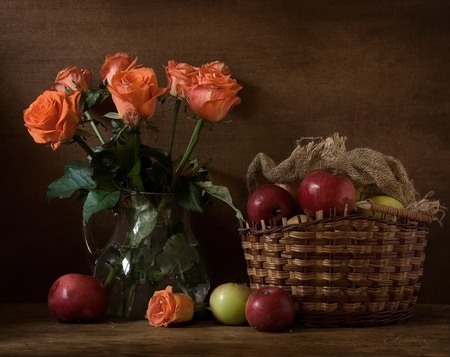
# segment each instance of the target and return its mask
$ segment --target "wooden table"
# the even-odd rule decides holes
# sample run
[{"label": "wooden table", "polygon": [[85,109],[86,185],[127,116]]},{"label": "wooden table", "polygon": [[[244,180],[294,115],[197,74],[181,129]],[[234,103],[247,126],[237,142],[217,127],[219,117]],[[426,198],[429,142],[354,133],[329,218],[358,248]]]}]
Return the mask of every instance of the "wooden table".
[{"label": "wooden table", "polygon": [[136,321],[126,321],[107,316],[102,322],[93,324],[66,324],[58,323],[50,317],[45,304],[0,304],[0,356],[77,356],[82,357],[90,355],[133,356],[281,356],[362,356],[366,355],[381,356],[450,356],[450,305],[418,305],[413,318],[403,324],[378,327],[350,328],[308,328],[299,326],[287,331],[272,333],[261,333],[247,326],[233,327],[220,325],[213,320],[201,321],[182,327],[156,328],[149,326],[146,320]]}]

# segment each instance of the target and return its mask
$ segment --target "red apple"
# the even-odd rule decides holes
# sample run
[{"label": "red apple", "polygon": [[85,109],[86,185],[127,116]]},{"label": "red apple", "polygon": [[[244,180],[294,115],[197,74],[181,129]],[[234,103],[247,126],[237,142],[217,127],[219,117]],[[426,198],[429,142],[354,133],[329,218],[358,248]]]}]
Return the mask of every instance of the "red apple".
[{"label": "red apple", "polygon": [[356,190],[351,180],[346,176],[327,170],[315,170],[308,173],[300,183],[298,194],[300,207],[306,213],[314,217],[317,211],[323,211],[323,216],[326,217],[335,209],[335,214],[340,215],[344,214],[346,204],[348,213],[355,207],[356,201]]},{"label": "red apple", "polygon": [[250,196],[247,202],[247,216],[249,223],[259,224],[261,220],[278,224],[283,217],[289,218],[295,214],[297,206],[297,204],[289,192],[276,184],[266,184],[257,188]]},{"label": "red apple", "polygon": [[246,319],[251,326],[259,331],[267,332],[276,331],[288,328],[294,323],[296,313],[291,295],[279,287],[269,286],[262,287],[252,292],[247,301],[245,309]]},{"label": "red apple", "polygon": [[70,273],[62,276],[55,281],[49,290],[48,299],[48,307],[51,314],[54,318],[60,322],[92,322],[100,320],[106,312],[107,308],[107,292],[96,277],[87,275]]}]

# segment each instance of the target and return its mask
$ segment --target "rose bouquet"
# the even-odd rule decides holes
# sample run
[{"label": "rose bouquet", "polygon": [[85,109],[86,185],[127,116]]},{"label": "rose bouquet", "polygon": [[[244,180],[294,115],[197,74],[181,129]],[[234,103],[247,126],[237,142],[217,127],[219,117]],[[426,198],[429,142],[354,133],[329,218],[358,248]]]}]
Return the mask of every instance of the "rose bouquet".
[{"label": "rose bouquet", "polygon": [[[234,209],[238,218],[243,219],[239,210],[234,206],[228,188],[214,184],[208,175],[207,163],[191,157],[204,126],[215,126],[222,122],[233,107],[241,102],[237,94],[242,87],[231,76],[230,69],[222,62],[216,61],[196,67],[188,64],[169,61],[165,68],[168,86],[160,88],[154,69],[138,64],[126,52],[106,56],[100,71],[99,86],[92,86],[93,76],[91,70],[74,67],[67,68],[58,73],[54,82],[24,112],[25,125],[33,139],[38,143],[49,144],[54,151],[64,144],[76,143],[86,152],[87,160],[73,160],[66,165],[62,176],[49,185],[46,194],[47,201],[57,198],[67,198],[76,195],[83,205],[83,221],[88,222],[94,214],[104,210],[116,210],[124,196],[128,198],[127,217],[134,216],[134,222],[126,224],[127,249],[117,249],[113,257],[108,258],[109,273],[104,279],[105,285],[111,285],[124,265],[129,266],[123,274],[136,273],[128,287],[128,301],[133,301],[137,284],[143,276],[153,284],[175,270],[173,266],[167,263],[168,257],[172,257],[178,267],[183,266],[180,275],[188,275],[188,270],[199,257],[183,243],[178,231],[171,229],[170,236],[172,241],[165,244],[158,253],[142,254],[142,247],[151,245],[148,240],[157,225],[157,209],[168,204],[169,200],[163,199],[156,208],[142,193],[170,195],[178,205],[189,211],[201,211],[205,203],[224,202]],[[146,145],[142,141],[143,130],[156,130],[152,118],[167,112],[164,108],[173,103],[168,148],[160,148],[156,145]],[[182,154],[175,156],[174,145],[180,113],[185,113],[185,117],[193,121],[193,130],[186,148]],[[144,273],[136,267],[145,265]],[[154,265],[157,260],[166,264]],[[186,260],[186,255],[193,257]]]},{"label": "rose bouquet", "polygon": [[[204,124],[221,122],[232,108],[241,102],[236,93],[242,88],[230,75],[229,69],[223,62],[213,62],[197,67],[169,60],[166,70],[168,83],[167,88],[159,88],[154,69],[136,65],[137,59],[132,60],[128,54],[107,55],[100,72],[102,82],[98,88],[91,88],[92,71],[75,67],[66,68],[58,74],[50,89],[41,94],[24,112],[25,125],[35,142],[49,144],[55,151],[62,144],[77,142],[88,154],[88,161],[73,161],[66,166],[62,177],[50,184],[46,196],[48,200],[58,197],[67,199],[77,190],[83,203],[83,218],[88,221],[92,214],[116,206],[122,189],[140,192],[170,192],[175,194],[178,203],[190,210],[201,211],[201,201],[205,194],[214,196],[231,205],[231,200],[225,188],[213,186],[203,170],[207,167],[190,158],[199,138],[200,133]],[[169,148],[165,150],[144,145],[140,141],[140,131],[145,124],[149,124],[158,103],[167,100],[169,96],[175,100]],[[183,102],[193,113],[192,119],[196,122],[189,144],[181,158],[171,158],[179,109]],[[111,97],[117,111],[104,114],[112,128],[112,135],[109,140],[105,140],[99,129],[100,121],[94,119],[90,112],[96,105]],[[88,146],[85,137],[93,135],[87,131],[89,125],[101,144],[94,147]]]}]

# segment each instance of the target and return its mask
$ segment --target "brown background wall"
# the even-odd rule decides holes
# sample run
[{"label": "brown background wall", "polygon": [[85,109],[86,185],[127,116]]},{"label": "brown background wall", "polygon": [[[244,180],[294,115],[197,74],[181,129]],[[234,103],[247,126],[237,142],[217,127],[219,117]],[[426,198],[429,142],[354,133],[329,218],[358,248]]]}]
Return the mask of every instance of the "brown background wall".
[{"label": "brown background wall", "polygon": [[[73,65],[98,71],[106,53],[123,51],[138,56],[141,63],[155,68],[161,82],[165,83],[162,66],[170,59],[197,65],[217,59],[226,62],[244,88],[241,92],[242,103],[230,116],[232,123],[212,132],[205,131],[198,148],[197,155],[213,159],[211,170],[216,181],[229,187],[238,206],[244,208],[247,195],[245,181],[246,168],[257,152],[265,152],[278,162],[287,157],[300,137],[324,136],[338,132],[348,137],[347,148],[370,147],[401,159],[422,196],[433,189],[445,205],[450,202],[449,179],[450,47],[450,1],[258,1],[254,0],[206,1],[105,1],[30,1],[2,0],[0,4],[0,58],[1,168],[0,185],[2,192],[0,240],[0,302],[45,301],[49,285],[60,275],[70,272],[88,272],[81,235],[81,207],[71,199],[45,204],[43,197],[47,184],[59,176],[65,163],[75,157],[83,159],[83,153],[75,146],[65,147],[55,152],[34,142],[23,127],[22,112],[52,81],[59,70]],[[196,219],[195,230],[209,257],[213,270],[213,284],[245,279],[244,263],[232,211],[215,207]],[[447,223],[444,228],[434,225],[431,232],[421,293],[421,302],[450,303],[450,231]],[[180,136],[179,148],[188,140],[188,134]]]}]

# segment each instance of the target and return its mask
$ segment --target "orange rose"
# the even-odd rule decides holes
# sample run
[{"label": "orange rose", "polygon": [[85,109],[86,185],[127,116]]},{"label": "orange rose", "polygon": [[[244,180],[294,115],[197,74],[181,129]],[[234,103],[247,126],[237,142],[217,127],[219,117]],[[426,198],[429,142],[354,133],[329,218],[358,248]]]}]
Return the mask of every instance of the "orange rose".
[{"label": "orange rose", "polygon": [[188,99],[189,101],[189,106],[193,112],[203,119],[212,122],[218,122],[224,119],[234,106],[238,105],[242,101],[237,95],[237,93],[242,87],[234,80],[228,77],[224,80],[225,77],[220,77],[215,81],[210,78],[208,82],[194,86],[190,91]]},{"label": "orange rose", "polygon": [[103,83],[111,83],[112,78],[115,73],[129,69],[134,67],[137,61],[137,56],[133,61],[127,53],[116,53],[112,55],[111,54],[105,55],[105,60],[100,71],[100,75]]},{"label": "orange rose", "polygon": [[25,124],[30,134],[37,143],[50,143],[53,150],[56,150],[62,143],[70,141],[74,135],[80,120],[80,111],[79,104],[81,91],[76,91],[69,94],[64,91],[52,91],[48,90],[41,94],[28,108],[24,110],[24,118]]},{"label": "orange rose", "polygon": [[165,89],[158,87],[158,81],[153,69],[145,67],[140,67],[118,72],[114,75],[108,88],[112,96],[112,99],[120,115],[126,124],[133,126],[139,126],[141,119],[147,119],[153,115],[156,107],[158,97],[165,93]]},{"label": "orange rose", "polygon": [[193,318],[194,308],[194,302],[187,294],[177,293],[173,294],[171,286],[167,286],[165,290],[156,291],[149,301],[145,318],[148,319],[150,325],[158,327],[166,327],[172,323],[186,322],[191,320]]},{"label": "orange rose", "polygon": [[188,97],[189,105],[192,111],[206,121],[217,122],[223,120],[228,113],[233,107],[241,102],[241,98],[237,97],[237,93],[242,87],[235,80],[230,77],[230,69],[223,62],[215,61],[200,66],[198,77],[198,84],[192,87]]},{"label": "orange rose", "polygon": [[192,86],[198,83],[197,74],[198,76],[199,68],[195,67],[185,63],[179,63],[175,61],[169,61],[167,67],[165,67],[168,81],[168,88],[172,96],[184,99],[186,98],[188,93]]},{"label": "orange rose", "polygon": [[76,91],[80,89],[85,92],[88,91],[92,81],[92,74],[90,70],[86,69],[80,69],[77,67],[69,67],[59,72],[56,77],[55,82],[51,84],[51,89],[58,91],[66,91],[67,88],[73,91]]},{"label": "orange rose", "polygon": [[219,88],[211,84],[201,84],[192,88],[189,95],[189,106],[193,112],[203,119],[212,122],[218,122],[224,119],[234,106],[238,105],[242,100],[236,95],[237,91],[229,88]]},{"label": "orange rose", "polygon": [[204,76],[209,72],[218,72],[222,75],[223,75],[227,76],[232,74],[229,68],[225,63],[219,61],[215,61],[202,65],[200,72],[200,76]]}]

